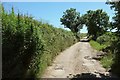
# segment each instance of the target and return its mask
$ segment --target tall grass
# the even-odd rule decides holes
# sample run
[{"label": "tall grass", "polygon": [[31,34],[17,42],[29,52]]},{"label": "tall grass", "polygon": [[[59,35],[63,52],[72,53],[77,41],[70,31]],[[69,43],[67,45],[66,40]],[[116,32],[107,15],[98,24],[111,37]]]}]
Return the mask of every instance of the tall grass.
[{"label": "tall grass", "polygon": [[109,54],[109,55],[104,56],[100,61],[103,67],[107,69],[111,68],[111,67],[113,63],[113,59],[114,55],[113,54]]}]

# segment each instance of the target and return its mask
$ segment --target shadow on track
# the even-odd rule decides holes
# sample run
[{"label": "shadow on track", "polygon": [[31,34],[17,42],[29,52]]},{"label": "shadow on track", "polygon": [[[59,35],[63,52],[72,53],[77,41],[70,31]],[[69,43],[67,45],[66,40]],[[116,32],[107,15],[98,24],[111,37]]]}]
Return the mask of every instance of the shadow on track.
[{"label": "shadow on track", "polygon": [[81,39],[80,42],[89,42],[91,40],[85,39]]},{"label": "shadow on track", "polygon": [[98,76],[94,73],[95,74],[91,73],[82,73],[80,74],[72,75],[74,76],[70,79],[73,80],[77,80],[81,78],[96,78],[107,79],[110,78],[108,79],[114,78],[118,78],[110,75],[106,75],[101,73],[96,73],[100,76]]}]

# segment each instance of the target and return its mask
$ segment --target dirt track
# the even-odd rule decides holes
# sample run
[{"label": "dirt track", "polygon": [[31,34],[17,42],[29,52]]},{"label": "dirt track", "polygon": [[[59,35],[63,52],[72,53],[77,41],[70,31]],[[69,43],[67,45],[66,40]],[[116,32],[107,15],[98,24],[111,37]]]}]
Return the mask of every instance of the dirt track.
[{"label": "dirt track", "polygon": [[67,77],[72,78],[73,76],[77,76],[83,73],[90,76],[92,74],[96,76],[97,77],[101,77],[100,74],[103,74],[105,76],[109,74],[101,65],[99,62],[99,61],[92,59],[92,56],[96,54],[97,53],[93,50],[88,42],[79,42],[75,44],[59,54],[55,59],[51,67],[50,65],[46,70],[42,77],[43,78],[65,78]]}]

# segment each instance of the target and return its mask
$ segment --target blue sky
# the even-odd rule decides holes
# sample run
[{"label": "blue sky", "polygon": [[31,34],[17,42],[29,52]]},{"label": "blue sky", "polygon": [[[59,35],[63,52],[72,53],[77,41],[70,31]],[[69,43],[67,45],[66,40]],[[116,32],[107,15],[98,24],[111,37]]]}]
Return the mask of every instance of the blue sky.
[{"label": "blue sky", "polygon": [[[72,8],[76,8],[77,11],[80,12],[81,15],[86,13],[86,11],[91,10],[102,9],[106,12],[107,12],[110,17],[110,20],[112,20],[112,16],[114,15],[114,11],[110,9],[110,6],[106,4],[104,3],[106,2],[3,2],[3,4],[6,10],[9,11],[10,11],[12,6],[14,7],[16,13],[17,13],[19,9],[20,13],[25,14],[27,14],[28,12],[28,14],[33,16],[35,19],[39,20],[43,19],[42,20],[51,24],[55,26],[55,27],[59,27],[64,28],[64,27],[62,24],[61,26],[60,19],[62,17],[63,13],[66,9]],[[83,32],[87,32],[86,28],[85,27],[81,30],[82,34]]]}]

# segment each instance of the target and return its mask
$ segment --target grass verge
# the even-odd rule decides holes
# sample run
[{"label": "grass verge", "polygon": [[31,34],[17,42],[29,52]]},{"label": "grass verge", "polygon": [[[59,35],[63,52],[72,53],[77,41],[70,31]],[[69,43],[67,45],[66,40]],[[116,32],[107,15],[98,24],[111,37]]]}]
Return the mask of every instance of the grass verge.
[{"label": "grass verge", "polygon": [[[113,56],[114,58],[113,54],[110,53],[104,56],[102,57],[104,58],[101,58],[100,62],[104,68],[108,69],[111,68],[111,67],[113,63]],[[91,46],[98,51],[102,51],[101,50],[106,48],[107,46],[103,44],[99,44],[99,43],[93,40],[91,40],[90,43]]]},{"label": "grass verge", "polygon": [[90,43],[91,46],[95,49],[99,51],[100,51],[108,46],[101,44],[100,44],[97,42],[93,40],[91,40]]}]

